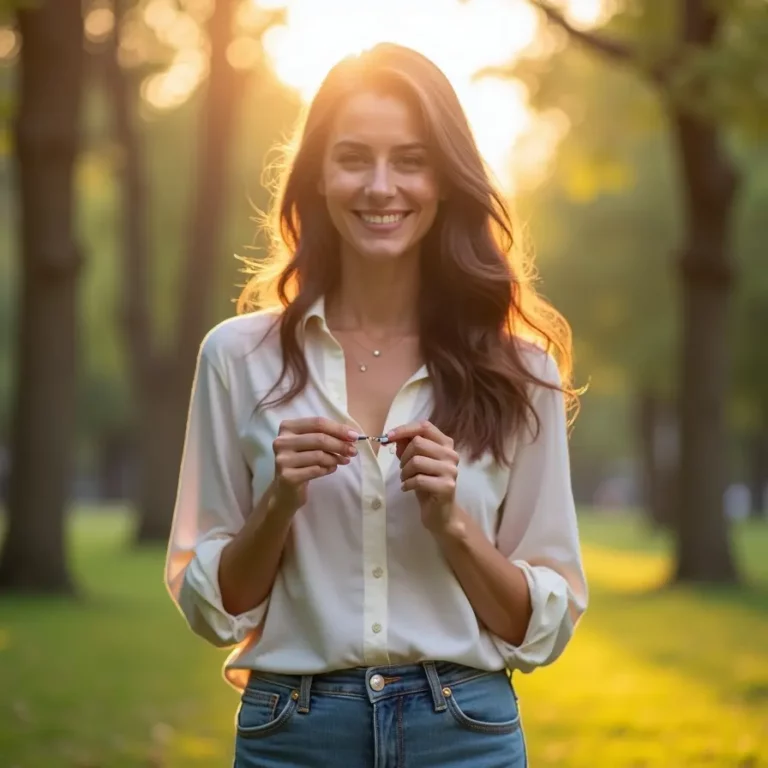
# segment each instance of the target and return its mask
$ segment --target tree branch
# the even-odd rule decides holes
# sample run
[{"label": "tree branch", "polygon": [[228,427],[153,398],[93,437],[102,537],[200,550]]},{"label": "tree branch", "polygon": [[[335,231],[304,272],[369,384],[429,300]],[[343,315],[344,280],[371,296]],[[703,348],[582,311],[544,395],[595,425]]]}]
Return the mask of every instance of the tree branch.
[{"label": "tree branch", "polygon": [[565,17],[561,11],[554,7],[546,0],[527,0],[531,5],[542,12],[546,17],[549,23],[560,28],[566,32],[570,38],[606,58],[622,63],[630,64],[643,71],[653,81],[659,84],[664,84],[668,79],[670,73],[668,63],[660,62],[650,68],[643,65],[640,56],[631,47],[624,43],[606,36],[574,27]]},{"label": "tree branch", "polygon": [[714,3],[707,3],[700,0],[684,0],[682,11],[682,37],[686,44],[700,45],[708,47],[712,45],[724,20],[724,14],[721,7],[716,7]]},{"label": "tree branch", "polygon": [[563,29],[571,38],[604,55],[621,62],[631,62],[635,60],[634,52],[623,43],[591,32],[577,29],[568,21],[562,13],[545,0],[528,0],[531,5],[543,12],[550,23]]}]

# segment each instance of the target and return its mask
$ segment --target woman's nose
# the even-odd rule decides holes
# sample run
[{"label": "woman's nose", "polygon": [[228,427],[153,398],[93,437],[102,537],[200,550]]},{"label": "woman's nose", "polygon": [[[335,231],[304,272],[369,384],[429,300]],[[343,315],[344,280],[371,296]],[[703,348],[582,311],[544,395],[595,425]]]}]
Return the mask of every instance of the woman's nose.
[{"label": "woman's nose", "polygon": [[372,171],[372,176],[366,191],[369,196],[373,198],[391,198],[395,193],[395,187],[390,168],[387,163],[383,162],[375,165]]}]

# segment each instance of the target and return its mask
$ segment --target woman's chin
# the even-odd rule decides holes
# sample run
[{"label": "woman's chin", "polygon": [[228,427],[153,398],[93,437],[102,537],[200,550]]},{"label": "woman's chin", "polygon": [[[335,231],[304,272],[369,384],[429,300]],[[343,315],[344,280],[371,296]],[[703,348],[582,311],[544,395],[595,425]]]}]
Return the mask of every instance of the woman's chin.
[{"label": "woman's chin", "polygon": [[376,243],[365,243],[361,242],[353,244],[354,251],[364,260],[374,262],[380,262],[397,260],[407,256],[409,252],[413,252],[414,248],[403,242],[384,242],[380,241]]}]

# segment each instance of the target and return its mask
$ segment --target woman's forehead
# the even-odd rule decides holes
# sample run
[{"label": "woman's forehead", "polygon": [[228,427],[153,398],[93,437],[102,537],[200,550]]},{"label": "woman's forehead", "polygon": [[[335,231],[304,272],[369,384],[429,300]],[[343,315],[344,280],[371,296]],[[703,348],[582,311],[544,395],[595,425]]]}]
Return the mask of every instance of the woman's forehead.
[{"label": "woman's forehead", "polygon": [[373,146],[383,143],[390,145],[417,145],[427,143],[420,115],[406,100],[395,95],[372,92],[362,92],[346,98],[340,106],[331,129],[330,138],[333,145],[342,142],[363,144]]}]

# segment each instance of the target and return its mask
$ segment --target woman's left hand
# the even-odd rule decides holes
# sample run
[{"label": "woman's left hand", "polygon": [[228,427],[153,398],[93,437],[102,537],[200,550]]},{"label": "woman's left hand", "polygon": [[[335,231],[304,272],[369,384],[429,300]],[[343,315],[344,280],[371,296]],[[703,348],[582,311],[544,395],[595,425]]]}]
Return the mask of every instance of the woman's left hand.
[{"label": "woman's left hand", "polygon": [[390,441],[396,443],[397,455],[400,460],[402,491],[415,491],[421,508],[422,523],[432,532],[441,532],[449,526],[456,516],[455,493],[459,459],[452,439],[444,434],[428,420],[402,425],[387,433]]}]

